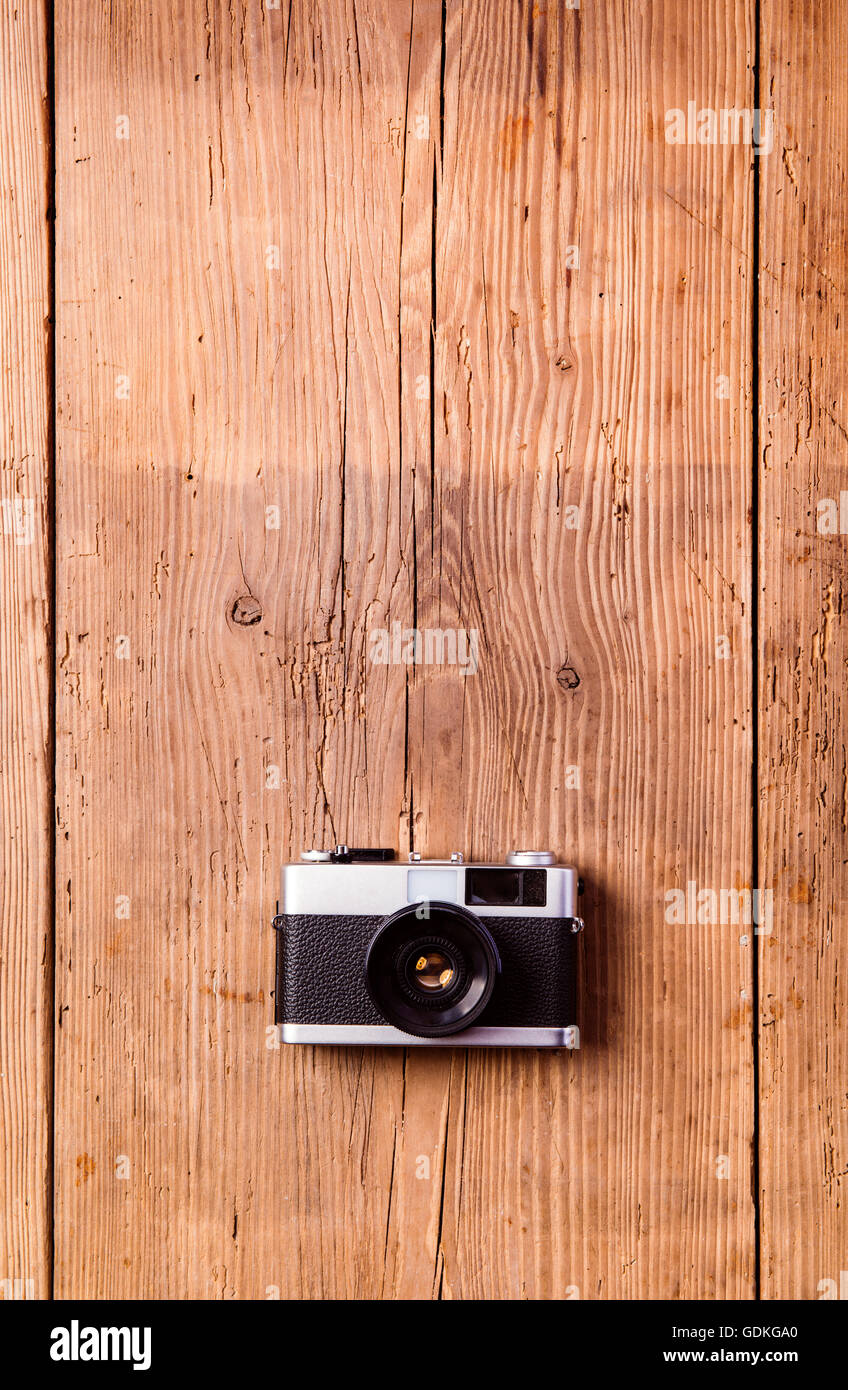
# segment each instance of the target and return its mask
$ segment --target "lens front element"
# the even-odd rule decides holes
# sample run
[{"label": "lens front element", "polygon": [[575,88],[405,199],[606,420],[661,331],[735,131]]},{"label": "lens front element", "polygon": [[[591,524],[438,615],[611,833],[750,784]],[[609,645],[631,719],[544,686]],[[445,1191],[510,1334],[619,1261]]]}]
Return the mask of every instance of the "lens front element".
[{"label": "lens front element", "polygon": [[421,904],[405,907],[385,920],[373,938],[366,954],[365,975],[368,991],[379,1012],[391,1025],[416,1036],[444,1036],[462,1031],[477,1019],[488,1004],[500,967],[499,953],[489,932],[477,916],[457,904],[432,902],[422,917]]},{"label": "lens front element", "polygon": [[428,950],[415,959],[412,981],[414,986],[426,992],[443,991],[451,982],[455,975],[455,967],[451,964],[447,955],[437,950]]}]

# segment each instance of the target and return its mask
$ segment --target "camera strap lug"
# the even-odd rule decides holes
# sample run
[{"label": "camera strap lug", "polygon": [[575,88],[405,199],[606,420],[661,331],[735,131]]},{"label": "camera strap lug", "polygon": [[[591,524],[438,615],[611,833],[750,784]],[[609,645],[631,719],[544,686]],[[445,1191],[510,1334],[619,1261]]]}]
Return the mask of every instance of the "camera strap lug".
[{"label": "camera strap lug", "polygon": [[273,929],[278,930],[282,928],[284,921],[284,915],[278,912],[273,916],[271,924]]},{"label": "camera strap lug", "polygon": [[571,923],[571,931],[575,934],[582,932],[584,929],[585,924],[583,919],[579,917],[573,917],[570,919]]}]

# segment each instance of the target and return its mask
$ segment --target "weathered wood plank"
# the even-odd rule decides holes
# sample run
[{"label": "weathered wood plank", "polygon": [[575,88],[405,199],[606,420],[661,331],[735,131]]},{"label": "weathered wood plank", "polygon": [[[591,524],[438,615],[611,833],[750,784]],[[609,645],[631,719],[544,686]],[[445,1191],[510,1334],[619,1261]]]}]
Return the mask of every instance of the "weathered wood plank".
[{"label": "weathered wood plank", "polygon": [[61,807],[57,989],[63,1019],[58,1057],[57,1286],[61,1294],[127,1296],[378,1296],[382,1290],[395,1144],[402,1123],[402,1053],[273,1050],[265,1031],[273,1018],[273,913],[280,863],[307,846],[349,838],[396,844],[404,819],[405,668],[367,666],[366,630],[391,616],[410,621],[411,488],[400,459],[408,365],[399,366],[399,318],[419,301],[400,300],[406,111],[420,64],[405,7],[197,4],[78,6],[57,13],[59,257],[59,725]]},{"label": "weathered wood plank", "polygon": [[34,3],[0,12],[0,260],[3,270],[0,297],[0,436],[2,440],[0,499],[0,835],[3,853],[0,881],[0,1298],[46,1298],[50,1289],[50,1179],[52,910],[51,893],[52,750],[49,709],[51,684],[49,504],[50,405],[49,206],[50,147],[45,6]]},{"label": "weathered wood plank", "polygon": [[839,4],[763,0],[761,102],[775,111],[775,149],[761,164],[759,555],[760,561],[760,874],[774,896],[774,930],[760,941],[762,1292],[766,1298],[813,1299],[845,1295],[848,1264],[848,1060],[844,1040],[848,995],[844,958],[848,943],[848,903],[845,720],[847,511],[845,500],[848,411],[845,334],[848,249],[845,154],[848,149],[848,38],[844,9]]},{"label": "weathered wood plank", "polygon": [[752,6],[738,2],[714,13],[698,4],[514,7],[483,3],[447,9],[444,114],[437,206],[434,480],[416,475],[418,623],[479,631],[479,673],[417,667],[410,706],[410,770],[419,847],[499,858],[513,845],[552,845],[587,874],[583,1049],[579,1055],[471,1054],[451,1066],[441,1241],[441,1294],[454,1297],[751,1297],[754,1285],[750,1148],[752,1137],[752,942],[738,926],[668,924],[665,894],[692,881],[716,893],[751,881],[750,573],[752,193],[751,149],[666,144],[664,112],[688,106],[751,107]]},{"label": "weathered wood plank", "polygon": [[[669,925],[664,894],[691,881],[716,891],[749,881],[751,151],[666,145],[662,125],[669,106],[750,106],[751,5],[734,2],[718,21],[694,5],[549,8],[435,5],[197,4],[72,8],[57,14],[59,838],[57,952],[57,1291],[64,1295],[284,1296],[746,1296],[752,1291],[750,949],[730,927]],[[278,863],[310,843],[366,838],[421,850],[501,854],[516,840],[545,841],[577,860],[588,876],[583,1053],[575,1057],[286,1051],[265,1047]],[[393,623],[480,631],[479,671],[370,665],[369,634]]]}]

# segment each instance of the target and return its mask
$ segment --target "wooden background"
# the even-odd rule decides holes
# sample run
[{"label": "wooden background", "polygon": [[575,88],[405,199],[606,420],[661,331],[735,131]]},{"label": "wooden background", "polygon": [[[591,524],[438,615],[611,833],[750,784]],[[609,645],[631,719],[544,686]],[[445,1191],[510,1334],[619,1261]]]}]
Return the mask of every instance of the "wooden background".
[{"label": "wooden background", "polygon": [[[848,1064],[845,1057],[848,764],[842,730],[848,537],[818,530],[819,502],[839,498],[848,449],[844,332],[848,267],[848,25],[839,0],[590,0],[559,2],[152,0],[55,6],[24,0],[0,18],[2,621],[0,1297],[815,1298],[832,1293],[848,1263]],[[517,843],[552,845],[586,877],[580,1053],[276,1048],[271,920],[281,864],[305,847],[341,841],[498,858]],[[480,671],[371,664],[369,633],[392,624],[479,630]],[[665,112],[688,105],[774,110],[774,149],[666,143]],[[668,923],[665,895],[694,881],[700,889],[771,888],[773,930]]]}]

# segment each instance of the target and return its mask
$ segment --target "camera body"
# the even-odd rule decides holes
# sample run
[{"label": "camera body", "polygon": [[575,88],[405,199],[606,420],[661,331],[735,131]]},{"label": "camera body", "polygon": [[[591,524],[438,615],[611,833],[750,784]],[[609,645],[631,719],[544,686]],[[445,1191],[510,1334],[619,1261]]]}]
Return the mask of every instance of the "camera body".
[{"label": "camera body", "polygon": [[576,1016],[577,936],[583,925],[576,908],[580,885],[575,868],[558,865],[550,851],[513,851],[503,864],[466,863],[458,852],[446,860],[423,860],[417,853],[398,863],[392,850],[341,847],[331,851],[312,850],[282,870],[281,906],[277,917],[276,1019],[283,1043],[564,1048],[580,1047]]}]

